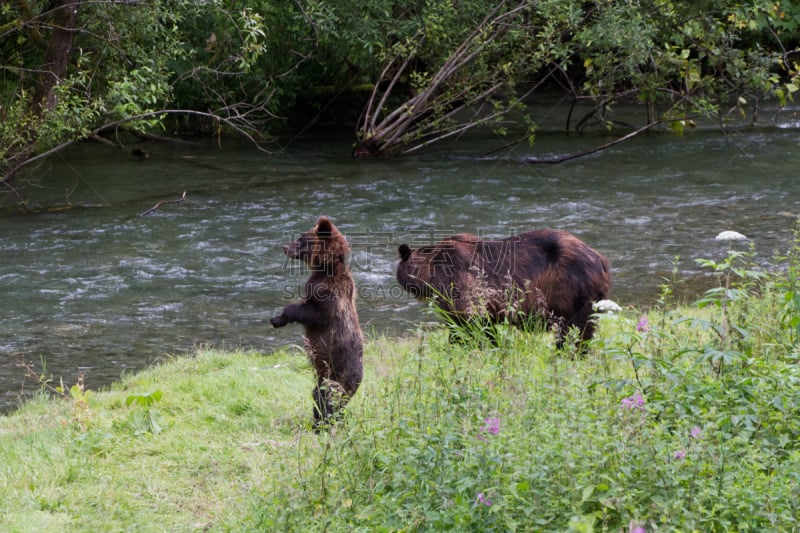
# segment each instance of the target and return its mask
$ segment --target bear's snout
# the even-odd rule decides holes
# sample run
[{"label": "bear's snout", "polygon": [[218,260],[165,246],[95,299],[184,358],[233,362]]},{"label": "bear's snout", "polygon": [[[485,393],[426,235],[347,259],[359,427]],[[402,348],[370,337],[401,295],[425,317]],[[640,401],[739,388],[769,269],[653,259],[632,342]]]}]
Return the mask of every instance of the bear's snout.
[{"label": "bear's snout", "polygon": [[286,255],[292,258],[299,258],[299,246],[297,242],[290,242],[292,243],[287,243],[283,245],[283,250]]}]

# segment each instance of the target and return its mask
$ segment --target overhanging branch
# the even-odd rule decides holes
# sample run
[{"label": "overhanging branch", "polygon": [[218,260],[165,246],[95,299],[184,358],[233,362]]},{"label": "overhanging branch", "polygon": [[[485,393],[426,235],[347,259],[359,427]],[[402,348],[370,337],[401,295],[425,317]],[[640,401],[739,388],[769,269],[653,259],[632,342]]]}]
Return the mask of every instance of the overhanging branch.
[{"label": "overhanging branch", "polygon": [[76,143],[97,135],[105,131],[113,129],[128,123],[169,114],[191,115],[205,117],[226,124],[242,135],[255,145],[261,151],[269,154],[254,137],[255,128],[247,125],[247,121],[242,117],[246,116],[239,114],[231,117],[227,117],[208,112],[184,109],[167,109],[135,115],[107,123],[96,128],[80,139],[73,139],[62,143],[34,156],[25,159],[6,171],[0,179],[0,183],[9,181],[19,170],[33,163],[56,153]]},{"label": "overhanging branch", "polygon": [[[487,122],[486,118],[474,117],[466,124],[459,124],[453,119],[458,111],[486,101],[498,92],[510,80],[507,72],[495,69],[487,75],[471,75],[469,67],[482,59],[495,66],[499,59],[486,56],[491,45],[508,34],[513,20],[531,6],[526,2],[515,2],[510,8],[507,2],[501,2],[491,10],[471,33],[452,51],[419,91],[394,109],[386,111],[385,106],[398,81],[416,55],[416,49],[406,50],[394,56],[385,67],[374,87],[361,118],[357,132],[358,144],[353,152],[354,156],[381,155],[396,150],[412,138],[418,147]],[[491,113],[495,117],[504,113]]]}]

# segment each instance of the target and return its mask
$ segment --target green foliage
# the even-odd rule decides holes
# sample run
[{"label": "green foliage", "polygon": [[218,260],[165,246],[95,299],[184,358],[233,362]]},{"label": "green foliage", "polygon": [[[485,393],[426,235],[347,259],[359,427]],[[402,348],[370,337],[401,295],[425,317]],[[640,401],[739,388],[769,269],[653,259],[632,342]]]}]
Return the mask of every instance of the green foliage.
[{"label": "green foliage", "polygon": [[[710,530],[760,528],[783,530],[789,522],[796,520],[798,509],[790,500],[798,487],[791,477],[775,485],[770,484],[797,460],[800,425],[795,422],[800,406],[796,392],[798,378],[797,361],[800,354],[791,324],[798,310],[782,306],[795,283],[781,273],[769,274],[751,267],[752,252],[738,252],[731,247],[722,261],[702,260],[702,264],[714,270],[720,278],[720,287],[709,289],[696,306],[715,311],[697,316],[680,316],[666,309],[659,309],[657,326],[642,318],[635,329],[629,319],[616,336],[599,340],[602,355],[629,362],[635,379],[605,381],[608,388],[634,390],[646,400],[642,410],[659,422],[651,427],[679,437],[671,464],[683,465],[674,475],[659,477],[677,491],[673,498],[690,497],[688,513],[679,526]],[[783,502],[763,513],[758,511],[757,490],[767,491],[770,503]],[[662,495],[648,495],[649,508],[670,512]],[[745,482],[736,466],[745,460],[757,464]],[[734,498],[740,504],[729,508],[711,505],[714,497]],[[656,456],[661,446],[653,441],[641,442],[648,454]],[[703,508],[714,509],[710,516],[700,517]],[[789,271],[796,270],[797,262],[789,262]]]},{"label": "green foliage", "polygon": [[[122,124],[141,132],[166,128],[221,132],[219,123],[189,118],[209,114],[255,136],[296,120],[305,122],[337,101],[344,102],[337,111],[354,123],[369,89],[406,59],[410,62],[394,83],[390,97],[372,115],[387,112],[426,90],[436,94],[436,101],[425,111],[429,127],[408,132],[407,143],[456,128],[459,118],[450,115],[454,107],[466,103],[472,116],[491,116],[499,134],[507,131],[508,123],[497,121],[514,109],[527,116],[515,97],[556,78],[573,96],[597,102],[602,128],[614,127],[614,121],[604,116],[611,102],[634,99],[647,104],[649,119],[664,121],[680,131],[698,116],[726,117],[729,111],[744,113],[745,106],[772,96],[783,106],[791,102],[800,87],[797,47],[800,42],[800,8],[795,3],[760,0],[747,1],[657,2],[550,0],[528,3],[434,0],[422,3],[407,1],[329,2],[306,0],[296,2],[159,0],[144,3],[78,2],[78,22],[67,67],[53,94],[54,107],[42,115],[33,99],[40,82],[52,29],[51,14],[42,2],[5,2],[0,9],[0,166],[7,170],[27,157],[100,132],[103,127]],[[487,15],[504,10],[520,9],[500,25],[474,32]],[[183,109],[198,112],[165,122],[161,109]],[[453,54],[471,58],[454,67]],[[533,124],[528,120],[526,137],[532,139]]]},{"label": "green foliage", "polygon": [[139,407],[148,408],[155,404],[156,402],[160,401],[163,395],[163,392],[159,390],[155,390],[149,393],[140,395],[133,394],[127,397],[125,402],[128,407],[134,404]]},{"label": "green foliage", "polygon": [[[42,79],[49,76],[43,53],[47,48],[51,30],[48,24],[50,11],[26,13],[12,9],[0,14],[0,23],[5,21],[15,27],[9,33],[16,37],[17,48],[7,63],[0,65],[3,71],[2,89],[0,93],[0,122],[7,124],[9,119],[14,119],[13,126],[0,128],[0,145],[5,149],[0,155],[0,168],[6,169],[28,157],[95,134],[105,125],[119,122],[166,107],[172,96],[171,90],[169,62],[183,54],[180,35],[175,28],[182,18],[180,13],[193,3],[158,1],[132,7],[123,3],[81,2],[77,7],[79,31],[75,32],[70,46],[66,70],[47,97],[48,103],[45,112],[41,111],[42,102],[33,100]],[[147,130],[159,125],[158,118],[150,121],[132,121],[129,126],[136,129]],[[41,69],[41,75],[32,76],[27,73]],[[18,2],[15,6],[28,6],[28,2]]]},{"label": "green foliage", "polygon": [[[425,3],[414,31],[391,37],[382,61],[385,67],[358,127],[358,154],[389,154],[409,151],[477,125],[498,123],[497,133],[505,134],[509,117],[526,117],[524,105],[515,98],[527,96],[541,85],[556,80],[571,97],[592,103],[597,107],[573,125],[579,130],[594,122],[606,131],[617,127],[609,105],[618,102],[641,102],[649,124],[665,123],[678,133],[701,117],[710,117],[724,125],[732,111],[740,121],[750,106],[766,99],[777,99],[784,106],[798,89],[798,25],[792,25],[800,13],[795,5],[759,0],[744,3],[721,0],[705,2],[550,1],[534,2],[459,2],[457,9],[448,1]],[[531,130],[531,122],[516,125]]]},{"label": "green foliage", "polygon": [[308,431],[310,414],[311,374],[302,355],[279,352],[268,356],[238,352],[201,351],[184,358],[170,359],[139,374],[124,377],[112,390],[98,391],[91,395],[91,412],[76,424],[76,403],[38,397],[16,411],[0,419],[0,531],[68,530],[73,531],[105,530],[182,531],[214,528],[236,523],[251,509],[250,491],[274,482],[278,471],[285,475],[279,455],[293,456],[292,439]]},{"label": "green foliage", "polygon": [[135,434],[146,432],[157,434],[163,431],[161,415],[153,406],[156,402],[160,401],[163,395],[162,390],[155,390],[149,393],[140,395],[135,394],[128,396],[125,401],[126,407],[136,406],[140,408],[131,412],[128,422],[133,429]]},{"label": "green foliage", "polygon": [[575,41],[586,73],[582,85],[584,93],[605,99],[630,98],[631,94],[649,105],[651,119],[672,120],[674,129],[679,132],[697,116],[724,117],[731,105],[742,114],[744,105],[766,97],[776,97],[784,104],[797,89],[797,64],[785,52],[798,45],[797,26],[785,23],[800,13],[796,6],[758,0],[744,3],[720,1],[698,2],[644,2],[633,5],[626,2],[596,2],[587,23],[583,25]]}]

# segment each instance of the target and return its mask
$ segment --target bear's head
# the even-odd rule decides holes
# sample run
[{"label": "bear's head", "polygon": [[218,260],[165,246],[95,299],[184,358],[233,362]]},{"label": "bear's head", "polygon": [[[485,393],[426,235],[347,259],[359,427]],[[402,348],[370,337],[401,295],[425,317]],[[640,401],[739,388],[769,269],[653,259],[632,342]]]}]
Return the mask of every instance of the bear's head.
[{"label": "bear's head", "polygon": [[401,244],[398,249],[400,258],[396,273],[397,282],[410,294],[417,299],[427,299],[433,296],[431,285],[433,271],[432,264],[436,261],[433,256],[437,254],[435,247],[429,246],[414,249],[406,244]]},{"label": "bear's head", "polygon": [[473,240],[464,235],[456,235],[431,246],[424,246],[417,248],[412,248],[406,244],[400,245],[398,249],[400,258],[396,273],[398,282],[404,289],[417,299],[427,299],[444,296],[450,293],[450,289],[455,279],[468,270],[468,263],[473,254]]},{"label": "bear's head", "polygon": [[329,270],[331,266],[337,263],[344,263],[350,248],[345,238],[328,218],[320,217],[314,227],[304,233],[295,241],[284,245],[284,251],[286,255],[294,259],[302,260],[313,269],[322,269]]},{"label": "bear's head", "polygon": [[476,247],[481,241],[471,234],[456,234],[433,245],[412,248],[406,244],[400,245],[398,249],[400,258],[396,274],[398,283],[410,294],[418,299],[424,300],[436,298],[442,306],[461,298],[460,290],[470,287],[474,282],[475,275],[472,263],[476,256]]}]

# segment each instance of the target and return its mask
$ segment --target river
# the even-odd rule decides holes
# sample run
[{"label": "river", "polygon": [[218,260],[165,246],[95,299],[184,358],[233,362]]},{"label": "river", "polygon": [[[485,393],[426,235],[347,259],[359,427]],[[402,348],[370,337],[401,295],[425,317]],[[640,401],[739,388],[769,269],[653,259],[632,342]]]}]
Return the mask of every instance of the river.
[{"label": "river", "polygon": [[[676,267],[688,293],[711,285],[693,259],[724,257],[727,244],[713,239],[721,230],[735,230],[750,237],[761,263],[769,265],[774,253],[788,250],[800,211],[800,139],[796,127],[744,131],[726,136],[716,132],[648,133],[593,155],[557,166],[525,164],[528,156],[547,157],[586,149],[609,140],[593,135],[540,134],[533,148],[521,145],[490,155],[481,155],[491,143],[479,135],[412,156],[388,160],[351,160],[351,135],[310,137],[266,154],[243,142],[139,145],[151,154],[147,161],[94,144],[75,146],[28,171],[31,214],[0,215],[0,410],[8,410],[37,386],[24,379],[24,361],[70,386],[82,372],[87,387],[96,390],[120,377],[172,354],[186,354],[199,345],[255,349],[266,353],[277,346],[300,343],[301,326],[273,329],[267,321],[295,298],[307,273],[283,256],[280,245],[310,227],[319,215],[329,215],[351,241],[362,325],[369,335],[403,335],[427,318],[421,305],[406,297],[393,280],[399,243],[426,244],[453,233],[466,231],[492,238],[546,226],[569,230],[606,255],[614,266],[613,298],[622,305],[652,305],[664,279]],[[163,204],[146,216],[140,215],[162,200],[177,200],[186,192],[183,202]]]}]

